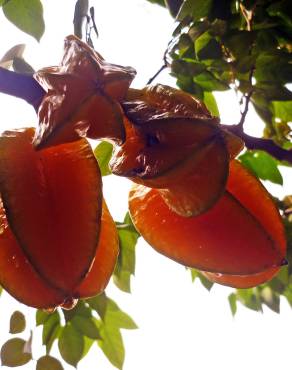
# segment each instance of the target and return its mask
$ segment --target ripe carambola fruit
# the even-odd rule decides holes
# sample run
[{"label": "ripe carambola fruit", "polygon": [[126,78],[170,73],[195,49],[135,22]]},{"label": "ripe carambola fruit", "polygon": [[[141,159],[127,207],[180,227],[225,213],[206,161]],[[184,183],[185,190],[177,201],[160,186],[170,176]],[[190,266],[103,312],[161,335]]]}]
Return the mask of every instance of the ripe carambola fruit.
[{"label": "ripe carambola fruit", "polygon": [[42,100],[38,109],[39,123],[33,140],[35,147],[42,148],[66,142],[73,141],[85,136],[92,139],[107,138],[120,143],[124,140],[125,132],[123,124],[123,116],[121,107],[119,103],[125,96],[136,73],[133,68],[120,66],[108,63],[93,49],[76,37],[71,35],[65,39],[64,54],[59,66],[44,68],[37,72],[34,76],[47,93]]},{"label": "ripe carambola fruit", "polygon": [[[146,241],[159,252],[187,266],[196,268],[205,271],[234,275],[243,275],[256,274],[272,268],[277,268],[282,265],[285,254],[285,240],[283,226],[277,210],[267,192],[249,172],[236,161],[230,173],[227,190],[215,205],[207,212],[199,216],[187,218],[178,215],[170,210],[156,189],[150,189],[141,185],[134,187],[129,196],[129,209],[134,224]],[[263,217],[264,212],[269,215]],[[266,222],[268,216],[271,221]]]},{"label": "ripe carambola fruit", "polygon": [[[113,220],[106,206],[105,201],[103,204],[101,223],[101,229],[95,257],[91,267],[88,273],[79,285],[74,288],[70,294],[52,286],[36,272],[32,265],[27,259],[11,230],[7,222],[4,208],[0,206],[0,284],[14,297],[21,302],[32,307],[47,309],[51,309],[65,303],[68,308],[68,303],[74,305],[74,298],[84,298],[94,296],[102,292],[106,286],[113,272],[118,254],[119,247],[117,231]],[[57,262],[55,267],[58,268]]]},{"label": "ripe carambola fruit", "polygon": [[113,174],[129,177],[134,182],[150,187],[158,189],[161,195],[170,208],[180,215],[188,217],[198,215],[210,209],[223,194],[228,174],[228,163],[242,148],[242,141],[236,137],[222,130],[218,118],[212,116],[203,103],[188,94],[167,86],[157,85],[147,87],[141,90],[129,90],[126,101],[122,104],[125,115],[126,140],[124,144],[116,148],[110,164]]},{"label": "ripe carambola fruit", "polygon": [[[274,203],[267,192],[263,190],[263,186],[260,182],[256,180],[254,176],[249,173],[236,161],[232,161],[230,164],[230,175],[227,184],[227,189],[240,201],[248,206],[249,210],[261,220],[261,224],[268,230],[279,247],[284,256],[286,252],[286,243],[284,230],[279,213]],[[265,282],[273,278],[279,271],[281,267],[273,267],[262,272],[251,275],[231,275],[219,274],[208,272],[202,272],[209,280],[224,285],[232,286],[238,288],[248,288],[256,286]],[[258,202],[254,201],[255,197],[259,197],[261,193],[261,197]],[[246,180],[240,182],[237,180],[237,176],[242,179]]]},{"label": "ripe carambola fruit", "polygon": [[[32,303],[40,297],[33,288],[28,291],[28,297],[21,293],[21,289],[26,290],[31,278],[27,278],[27,286],[23,283],[29,271],[33,271],[33,275],[43,284],[53,291],[53,299],[49,293],[48,303],[56,305],[71,298],[75,295],[80,296],[89,291],[88,287],[78,289],[93,269],[92,265],[97,252],[101,226],[102,200],[102,187],[100,171],[90,146],[85,139],[39,151],[35,151],[32,145],[34,129],[27,129],[20,131],[7,131],[0,139],[0,190],[5,212],[2,211],[2,237],[8,251],[7,257],[11,248],[18,249],[17,253],[10,253],[10,262],[15,263],[15,277],[8,278],[5,272],[10,266],[6,259],[1,261],[3,275],[0,283],[25,303],[34,305],[38,307],[47,307],[46,299]],[[102,288],[108,279],[107,272],[113,270],[107,266],[112,264],[110,255],[109,260],[105,261],[104,280],[99,282]],[[26,270],[19,284],[13,283],[18,280],[22,269]],[[110,216],[105,209],[105,219],[109,220]],[[115,246],[113,254],[117,254]]]}]

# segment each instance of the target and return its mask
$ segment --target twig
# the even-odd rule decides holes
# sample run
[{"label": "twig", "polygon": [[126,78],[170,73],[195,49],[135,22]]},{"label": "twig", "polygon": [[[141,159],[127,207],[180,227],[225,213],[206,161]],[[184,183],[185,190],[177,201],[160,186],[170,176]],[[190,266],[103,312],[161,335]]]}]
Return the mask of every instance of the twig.
[{"label": "twig", "polygon": [[238,125],[222,125],[225,129],[231,132],[241,138],[245,142],[245,146],[249,149],[256,150],[262,150],[273,156],[275,158],[281,161],[285,161],[292,164],[292,150],[288,150],[284,149],[277,145],[274,141],[270,139],[258,138],[251,136],[242,131]]},{"label": "twig", "polygon": [[163,70],[167,68],[167,65],[165,64],[163,64],[155,74],[147,81],[147,85],[151,84],[159,75]]},{"label": "twig", "polygon": [[30,104],[37,110],[43,97],[46,93],[36,80],[29,74],[23,74],[11,71],[0,67],[0,92],[20,98],[24,100]]}]

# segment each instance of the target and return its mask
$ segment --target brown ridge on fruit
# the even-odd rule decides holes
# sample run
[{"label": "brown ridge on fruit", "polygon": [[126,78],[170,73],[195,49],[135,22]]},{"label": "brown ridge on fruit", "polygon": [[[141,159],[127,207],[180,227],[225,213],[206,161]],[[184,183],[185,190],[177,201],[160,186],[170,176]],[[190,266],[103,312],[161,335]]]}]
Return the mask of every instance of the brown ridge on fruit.
[{"label": "brown ridge on fruit", "polygon": [[[247,170],[236,161],[232,161],[230,164],[230,176],[227,184],[227,188],[232,194],[236,196],[239,201],[247,205],[250,212],[256,216],[261,224],[268,230],[279,247],[284,257],[286,253],[286,241],[284,228],[277,208],[273,200],[260,182]],[[273,278],[279,271],[281,267],[274,267],[258,274],[243,276],[234,275],[216,274],[208,272],[202,272],[209,280],[225,285],[232,286],[238,288],[250,288],[261,284]],[[262,200],[260,203],[253,200],[257,197]],[[238,181],[236,176],[239,176],[244,181]]]},{"label": "brown ridge on fruit", "polygon": [[0,191],[9,225],[27,259],[33,267],[48,284],[56,288],[69,293],[82,281],[88,272],[95,254],[100,230],[102,191],[101,175],[95,158],[91,148],[86,140],[81,140],[40,151],[35,151],[32,145],[34,132],[33,128],[20,131],[11,131],[4,133],[0,140]]},{"label": "brown ridge on fruit", "polygon": [[108,209],[104,200],[103,199],[103,204],[101,220],[101,231],[98,245],[93,263],[87,275],[80,285],[77,288],[74,293],[74,297],[90,297],[102,293],[107,285],[114,270],[119,251],[119,242],[117,230],[113,219]]},{"label": "brown ridge on fruit", "polygon": [[[59,66],[43,68],[35,74],[35,78],[47,92],[38,109],[39,124],[34,137],[34,145],[39,149],[69,141],[76,140],[81,137],[98,138],[107,138],[121,143],[124,139],[124,132],[121,109],[118,103],[124,98],[131,83],[136,73],[132,67],[124,67],[108,63],[94,50],[74,36],[69,36],[65,39],[64,56]],[[104,122],[111,123],[105,126]]]},{"label": "brown ridge on fruit", "polygon": [[[273,268],[280,267],[285,255],[285,241],[283,237],[283,228],[281,220],[274,207],[268,199],[266,190],[262,187],[256,187],[257,191],[249,193],[250,201],[258,205],[257,198],[264,199],[262,209],[269,210],[271,220],[276,224],[277,236],[267,228],[267,224],[261,223],[260,214],[254,213],[249,202],[245,202],[238,193],[234,194],[226,192],[209,211],[199,216],[188,218],[180,216],[170,210],[163,200],[157,189],[151,189],[140,185],[134,187],[129,196],[129,209],[134,224],[145,240],[159,252],[187,266],[201,270],[233,275],[244,275],[255,274]],[[241,166],[236,164],[232,174],[232,180],[237,184],[243,183],[246,179],[246,172],[241,170]]]}]

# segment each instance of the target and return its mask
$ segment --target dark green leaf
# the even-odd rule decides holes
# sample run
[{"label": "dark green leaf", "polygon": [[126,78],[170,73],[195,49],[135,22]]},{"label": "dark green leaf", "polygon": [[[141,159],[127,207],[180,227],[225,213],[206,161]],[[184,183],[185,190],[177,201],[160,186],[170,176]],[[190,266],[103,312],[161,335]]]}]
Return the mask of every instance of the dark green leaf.
[{"label": "dark green leaf", "polygon": [[224,37],[224,44],[231,52],[236,58],[241,58],[246,55],[249,54],[249,51],[253,43],[255,36],[256,35],[252,32],[244,31],[245,30],[241,30],[239,31],[235,31],[231,33],[230,33]]},{"label": "dark green leaf", "polygon": [[195,21],[208,16],[209,13],[212,7],[213,0],[185,0],[182,7],[181,8],[177,17],[178,20],[182,20],[187,16],[191,15]]},{"label": "dark green leaf", "polygon": [[268,180],[274,183],[278,184],[283,185],[283,179],[281,174],[278,168],[278,162],[271,156],[267,153],[263,151],[255,150],[257,151],[247,151],[239,157],[240,161],[244,164],[244,166],[250,170],[258,177],[263,180]]},{"label": "dark green leaf", "polygon": [[43,17],[43,10],[42,3],[38,0],[7,0],[3,5],[3,11],[7,19],[13,23],[17,27],[24,32],[28,33],[32,36],[38,41],[40,40],[44,32],[45,28]]},{"label": "dark green leaf", "polygon": [[31,354],[29,353],[25,353],[24,351],[24,347],[26,343],[24,339],[18,338],[13,338],[4,343],[1,349],[1,358],[2,366],[6,366],[13,367],[21,366],[29,362],[32,358]]},{"label": "dark green leaf", "polygon": [[195,51],[198,59],[202,60],[207,59],[220,59],[222,56],[222,52],[220,44],[217,42],[215,38],[213,38],[209,32],[206,32],[196,39],[195,44]]},{"label": "dark green leaf", "polygon": [[124,348],[123,341],[120,331],[115,327],[109,324],[107,325],[103,324],[100,329],[100,333],[103,340],[98,340],[98,344],[108,359],[113,365],[119,369],[122,369],[124,361],[125,352]]},{"label": "dark green leaf", "polygon": [[97,319],[93,317],[85,317],[76,315],[72,318],[71,322],[74,327],[81,333],[89,338],[94,339],[100,339],[99,328],[99,323]]},{"label": "dark green leaf", "polygon": [[274,83],[283,84],[290,82],[292,82],[292,70],[291,57],[289,57],[285,54],[277,51],[273,53],[260,53],[256,61],[256,67],[254,77],[256,78],[257,82],[261,82],[270,81]]},{"label": "dark green leaf", "polygon": [[275,101],[272,103],[273,105],[275,117],[280,119],[284,121],[285,122],[291,122],[292,120],[292,100],[290,101]]},{"label": "dark green leaf", "polygon": [[74,328],[74,327],[71,323],[67,323],[65,327],[62,328],[59,339],[58,343],[58,347],[61,355],[64,360],[69,364],[76,367],[79,362],[83,356],[84,346],[84,339],[78,330]]},{"label": "dark green leaf", "polygon": [[26,326],[26,322],[25,317],[23,313],[19,311],[14,311],[10,318],[10,328],[9,332],[12,334],[14,334],[19,333],[24,331]]},{"label": "dark green leaf", "polygon": [[60,361],[55,358],[51,356],[45,355],[47,356],[40,357],[37,361],[36,370],[62,370],[64,369]]},{"label": "dark green leaf", "polygon": [[292,27],[292,17],[291,4],[290,0],[284,0],[280,1],[272,2],[272,3],[267,9],[267,11],[271,16],[278,17],[283,20],[286,25],[290,27]]},{"label": "dark green leaf", "polygon": [[94,153],[95,156],[98,162],[101,172],[102,176],[105,176],[111,174],[111,172],[108,165],[111,158],[113,149],[113,145],[109,142],[103,141],[95,148]]},{"label": "dark green leaf", "polygon": [[43,344],[46,346],[47,354],[49,353],[53,344],[53,343],[58,337],[60,330],[60,317],[58,311],[55,311],[55,312],[51,314],[49,318],[45,321],[43,325],[42,340]]},{"label": "dark green leaf", "polygon": [[237,308],[237,303],[236,294],[232,293],[228,296],[228,299],[232,315],[234,316],[236,314]]},{"label": "dark green leaf", "polygon": [[79,300],[77,304],[73,309],[67,310],[63,310],[63,312],[66,322],[67,322],[73,319],[76,315],[88,318],[92,317],[92,313],[91,309],[84,300]]}]

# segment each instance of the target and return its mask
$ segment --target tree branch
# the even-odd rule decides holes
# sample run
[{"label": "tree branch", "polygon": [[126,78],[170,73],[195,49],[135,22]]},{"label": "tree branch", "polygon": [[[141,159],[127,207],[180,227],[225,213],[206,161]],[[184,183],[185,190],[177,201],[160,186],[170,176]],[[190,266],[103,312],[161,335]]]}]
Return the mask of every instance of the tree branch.
[{"label": "tree branch", "polygon": [[258,138],[251,136],[242,131],[238,125],[222,125],[226,130],[231,132],[241,138],[245,142],[245,146],[249,149],[256,150],[262,150],[273,156],[275,158],[281,161],[285,161],[292,164],[292,150],[288,150],[284,149],[277,145],[274,141],[270,139]]},{"label": "tree branch", "polygon": [[28,74],[23,74],[11,71],[5,69],[0,67],[0,92],[14,96],[20,98],[24,100],[30,104],[37,110],[42,99],[45,94],[45,92],[38,82],[34,79],[32,75]]}]

